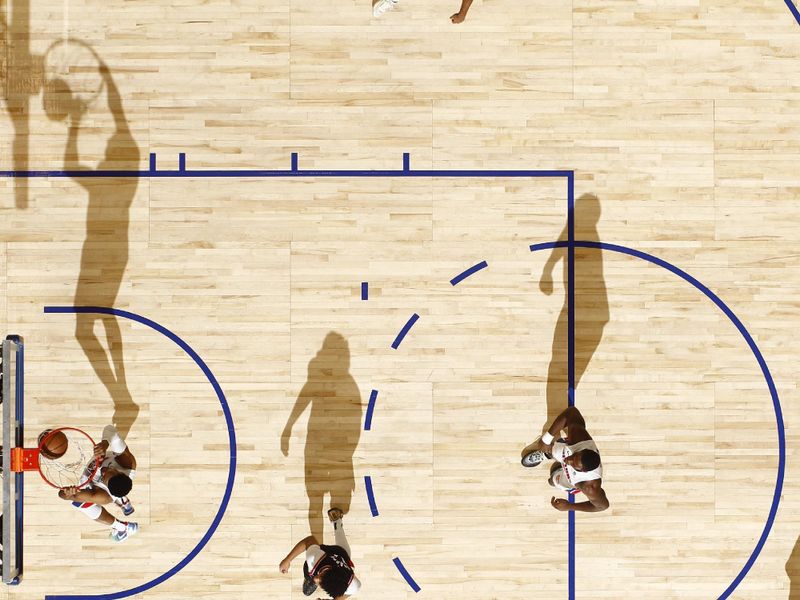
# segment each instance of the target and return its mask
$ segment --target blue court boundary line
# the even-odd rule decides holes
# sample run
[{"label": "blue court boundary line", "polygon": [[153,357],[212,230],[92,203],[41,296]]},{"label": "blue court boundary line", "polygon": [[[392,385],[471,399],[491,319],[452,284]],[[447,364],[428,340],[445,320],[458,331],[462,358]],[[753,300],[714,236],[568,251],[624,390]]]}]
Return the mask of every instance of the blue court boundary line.
[{"label": "blue court boundary line", "polygon": [[[785,431],[781,405],[774,381],[764,358],[756,343],[741,321],[725,303],[712,291],[698,280],[681,269],[662,259],[640,251],[620,245],[601,242],[571,240],[536,244],[529,246],[532,252],[549,248],[586,248],[611,251],[638,258],[664,268],[694,286],[713,302],[731,321],[743,337],[753,353],[765,379],[773,402],[778,438],[779,462],[774,493],[768,517],[761,535],[752,553],[738,574],[732,582],[718,598],[718,600],[726,600],[744,579],[758,558],[772,529],[780,503],[785,473],[786,454],[785,439]],[[574,576],[570,572],[570,594],[574,592]],[[574,558],[574,551],[569,555]],[[574,543],[572,536],[569,542]]]},{"label": "blue court boundary line", "polygon": [[420,587],[408,572],[403,564],[399,558],[395,557],[393,561],[396,567],[400,573],[409,585],[413,590],[414,592],[418,593],[421,589]]},{"label": "blue court boundary line", "polygon": [[229,438],[230,461],[228,477],[224,494],[218,510],[211,524],[203,537],[184,559],[163,574],[142,585],[115,593],[87,595],[47,595],[44,600],[64,600],[69,599],[114,600],[131,596],[144,592],[162,583],[179,572],[200,553],[216,531],[226,510],[232,494],[236,468],[236,437],[231,413],[223,391],[216,378],[201,357],[182,339],[156,322],[131,312],[107,307],[77,306],[48,306],[43,308],[46,314],[82,313],[111,315],[135,321],[151,328],[173,341],[190,356],[203,372],[211,384],[218,397],[225,417]]},{"label": "blue court boundary line", "polygon": [[800,12],[797,7],[792,0],[784,0],[785,3],[794,17],[799,26],[800,24]]}]

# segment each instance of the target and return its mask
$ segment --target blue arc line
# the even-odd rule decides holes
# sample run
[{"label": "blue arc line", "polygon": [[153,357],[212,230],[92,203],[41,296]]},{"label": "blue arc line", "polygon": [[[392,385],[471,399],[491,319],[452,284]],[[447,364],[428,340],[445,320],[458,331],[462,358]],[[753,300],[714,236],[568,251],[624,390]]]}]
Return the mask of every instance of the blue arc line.
[{"label": "blue arc line", "polygon": [[461,273],[450,280],[451,285],[455,286],[462,281],[468,277],[481,270],[487,267],[488,265],[487,261],[483,261],[467,269]]},{"label": "blue arc line", "polygon": [[372,420],[374,409],[378,394],[378,391],[372,388],[369,400],[365,419],[364,430],[367,431],[371,429]]},{"label": "blue arc line", "polygon": [[[664,268],[692,285],[712,301],[729,319],[741,334],[756,358],[767,384],[772,400],[775,414],[778,440],[779,461],[774,492],[769,514],[761,535],[752,553],[736,577],[718,598],[718,600],[726,600],[744,579],[758,558],[772,529],[780,502],[784,479],[786,458],[785,431],[781,405],[774,381],[764,358],[751,335],[741,321],[725,303],[713,292],[698,280],[681,269],[661,259],[649,254],[619,245],[601,242],[575,240],[573,245],[577,247],[611,251],[635,257]],[[562,241],[530,245],[532,251],[566,246]]]},{"label": "blue arc line", "polygon": [[377,506],[375,500],[371,476],[364,476],[366,491],[370,508],[371,513],[373,517],[377,517],[379,514]]},{"label": "blue arc line", "polygon": [[179,572],[200,553],[216,531],[227,508],[232,492],[236,468],[236,437],[231,413],[223,391],[216,378],[203,360],[191,347],[178,336],[152,320],[127,311],[106,307],[78,306],[53,306],[44,308],[44,313],[87,313],[112,315],[132,320],[152,328],[174,342],[188,354],[202,370],[212,386],[220,402],[226,422],[228,432],[230,457],[227,484],[219,508],[211,524],[203,537],[185,558],[166,572],[146,583],[130,589],[108,594],[84,595],[47,595],[44,600],[64,600],[69,599],[114,600],[142,593],[162,583]]},{"label": "blue arc line", "polygon": [[397,349],[411,328],[416,322],[419,318],[419,314],[414,313],[407,322],[398,334],[391,346],[393,349]]},{"label": "blue arc line", "polygon": [[787,6],[791,12],[799,26],[800,24],[800,13],[797,8],[794,4],[792,0],[784,0]]},{"label": "blue arc line", "polygon": [[418,585],[408,572],[404,566],[399,558],[394,558],[393,561],[396,567],[400,573],[404,578],[411,588],[417,593],[421,590],[420,586]]}]

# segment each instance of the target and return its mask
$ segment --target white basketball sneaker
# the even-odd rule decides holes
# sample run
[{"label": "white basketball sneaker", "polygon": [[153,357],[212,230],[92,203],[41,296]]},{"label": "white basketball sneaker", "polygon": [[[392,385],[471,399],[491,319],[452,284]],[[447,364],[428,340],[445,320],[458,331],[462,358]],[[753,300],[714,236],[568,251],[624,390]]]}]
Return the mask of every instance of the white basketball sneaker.
[{"label": "white basketball sneaker", "polygon": [[547,459],[547,457],[543,451],[539,450],[535,450],[527,454],[523,457],[521,462],[523,467],[533,467],[537,466]]},{"label": "white basketball sneaker", "polygon": [[136,534],[139,528],[138,523],[134,522],[127,522],[125,531],[120,532],[112,530],[110,535],[110,539],[115,542],[119,543],[125,541],[129,537]]},{"label": "white basketball sneaker", "polygon": [[399,0],[380,0],[373,6],[373,16],[378,17],[391,10],[399,3]]}]

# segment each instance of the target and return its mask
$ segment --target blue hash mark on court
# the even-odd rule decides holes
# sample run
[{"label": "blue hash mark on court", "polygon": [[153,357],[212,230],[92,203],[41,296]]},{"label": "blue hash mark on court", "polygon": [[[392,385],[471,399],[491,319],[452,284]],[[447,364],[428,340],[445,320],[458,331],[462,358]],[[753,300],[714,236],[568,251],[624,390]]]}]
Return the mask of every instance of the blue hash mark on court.
[{"label": "blue hash mark on court", "polygon": [[450,280],[451,285],[455,286],[462,281],[468,277],[479,271],[488,267],[488,263],[485,261],[483,261],[467,269],[461,273]]},{"label": "blue hash mark on court", "polygon": [[379,514],[375,499],[372,483],[372,479],[371,476],[365,476],[365,486],[371,513],[373,517],[377,517]]},{"label": "blue hash mark on court", "polygon": [[397,349],[410,330],[419,318],[419,314],[414,313],[409,319],[402,329],[397,335],[391,346],[393,349]]},{"label": "blue hash mark on court", "polygon": [[418,593],[421,589],[420,587],[412,577],[407,570],[399,558],[395,557],[393,561],[396,567],[400,573],[412,589],[414,592]]}]

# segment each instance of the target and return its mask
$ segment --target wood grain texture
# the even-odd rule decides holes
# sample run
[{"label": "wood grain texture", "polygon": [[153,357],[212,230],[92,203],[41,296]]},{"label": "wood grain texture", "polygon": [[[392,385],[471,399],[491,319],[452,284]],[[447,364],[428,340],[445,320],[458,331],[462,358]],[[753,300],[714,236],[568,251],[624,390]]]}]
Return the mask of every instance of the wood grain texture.
[{"label": "wood grain texture", "polygon": [[[96,437],[112,419],[129,427],[128,441],[141,466],[132,497],[142,532],[121,546],[30,475],[26,488],[26,568],[22,586],[0,589],[0,598],[34,600],[48,593],[109,593],[144,583],[175,565],[200,539],[217,510],[227,477],[228,437],[220,405],[202,373],[176,345],[145,327],[122,319],[43,314],[45,305],[106,304],[145,315],[180,335],[206,360],[226,394],[236,427],[238,467],[232,501],[215,537],[190,565],[141,598],[301,598],[300,560],[283,576],[276,566],[293,544],[314,529],[333,541],[324,513],[332,496],[351,503],[345,521],[365,599],[567,597],[567,517],[551,509],[545,471],[522,469],[518,458],[563,398],[566,352],[564,255],[527,246],[564,238],[567,183],[556,178],[194,178],[137,180],[31,179],[27,210],[15,209],[15,181],[0,177],[0,324],[27,339],[26,438],[52,425],[80,425]],[[30,1],[29,46],[34,58],[65,34],[87,41],[109,67],[108,88],[81,118],[70,154],[68,123],[48,119],[37,91],[25,112],[31,169],[146,168],[152,151],[163,169],[176,169],[182,151],[190,169],[288,169],[294,151],[301,169],[400,169],[405,151],[416,169],[574,169],[576,195],[597,198],[576,206],[576,238],[627,245],[660,257],[700,279],[732,308],[756,340],[775,378],[786,425],[788,462],[781,510],[759,559],[733,598],[796,598],[800,592],[800,474],[795,465],[800,407],[797,387],[800,179],[800,29],[782,1],[549,3],[475,2],[464,24],[449,24],[455,5],[407,0],[378,20],[363,3],[212,0],[200,3]],[[577,597],[718,598],[755,547],[771,503],[778,459],[775,419],[766,383],[745,341],[723,314],[686,281],[633,257],[587,249],[576,251],[576,353],[581,377],[575,398],[602,453],[610,511],[577,517]],[[0,105],[0,169],[8,169],[22,118],[14,99]],[[390,560],[399,557],[423,589],[414,595]],[[371,389],[380,391],[370,432],[361,427]],[[413,312],[421,317],[396,351],[389,345]],[[371,475],[380,516],[371,517],[365,490],[364,476]],[[449,279],[484,259],[489,266],[453,287]],[[31,67],[8,74],[33,89],[38,85]],[[369,281],[370,300],[361,301],[360,282]]]}]

